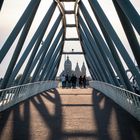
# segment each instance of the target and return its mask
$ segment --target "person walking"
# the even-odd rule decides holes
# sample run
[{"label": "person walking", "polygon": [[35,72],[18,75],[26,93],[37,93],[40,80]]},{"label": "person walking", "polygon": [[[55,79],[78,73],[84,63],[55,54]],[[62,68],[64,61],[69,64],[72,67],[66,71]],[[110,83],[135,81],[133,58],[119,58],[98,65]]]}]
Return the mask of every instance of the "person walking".
[{"label": "person walking", "polygon": [[66,88],[68,88],[68,73],[65,77],[66,84]]},{"label": "person walking", "polygon": [[72,88],[76,88],[76,84],[77,78],[75,75],[72,75],[71,80],[72,84]]},{"label": "person walking", "polygon": [[86,82],[86,76],[84,74],[83,79],[83,87],[86,88],[86,84],[87,80]]},{"label": "person walking", "polygon": [[62,88],[65,88],[66,84],[66,80],[64,75],[62,75],[61,78]]},{"label": "person walking", "polygon": [[68,87],[71,88],[71,76],[68,76]]},{"label": "person walking", "polygon": [[83,79],[81,75],[79,78],[79,87],[82,88]]},{"label": "person walking", "polygon": [[71,78],[72,88],[74,88],[74,76],[73,74]]},{"label": "person walking", "polygon": [[74,88],[76,88],[77,78],[75,74],[74,77]]}]

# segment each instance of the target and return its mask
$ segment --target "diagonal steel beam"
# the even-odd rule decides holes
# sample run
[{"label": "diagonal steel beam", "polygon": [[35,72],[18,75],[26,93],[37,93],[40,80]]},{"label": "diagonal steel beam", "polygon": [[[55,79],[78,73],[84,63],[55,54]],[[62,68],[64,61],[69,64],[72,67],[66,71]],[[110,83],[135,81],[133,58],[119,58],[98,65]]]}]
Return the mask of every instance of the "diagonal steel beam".
[{"label": "diagonal steel beam", "polygon": [[38,0],[35,6],[32,10],[30,15],[26,23],[25,24],[25,25],[20,37],[14,52],[9,65],[5,74],[4,78],[2,82],[1,88],[4,89],[2,88],[6,88],[7,85],[11,74],[12,74],[13,69],[17,61],[19,55],[24,43],[30,28],[36,13],[39,5],[40,4],[40,0],[39,2]]},{"label": "diagonal steel beam", "polygon": [[[50,31],[48,35],[43,44],[42,49],[43,47],[43,52],[39,61],[39,63],[38,63],[32,78],[32,79],[34,82],[37,76],[38,78],[39,70],[42,66],[43,64],[43,60],[45,56],[47,51],[48,51],[50,45],[56,31],[59,25],[62,18],[62,17],[61,13],[56,20],[56,21]],[[22,84],[23,83],[25,79],[24,79],[19,83]]]},{"label": "diagonal steel beam", "polygon": [[[28,45],[23,54],[19,60],[12,73],[10,77],[8,85],[10,85],[14,80],[19,71],[24,63],[35,43],[35,46],[33,50],[32,55],[29,60],[28,63],[28,64],[30,67],[33,60],[31,59],[34,59],[34,52],[36,55],[36,51],[37,51],[40,44],[47,28],[49,24],[50,20],[52,16],[52,14],[53,14],[57,4],[55,3],[57,2],[53,2],[50,7],[43,19],[40,24],[33,36],[31,40]],[[29,68],[28,65],[27,67]]]},{"label": "diagonal steel beam", "polygon": [[95,16],[97,20],[102,32],[107,43],[113,56],[116,61],[116,65],[117,64],[123,78],[128,90],[133,91],[133,89],[128,77],[126,73],[122,63],[116,49],[115,48],[115,47],[111,39],[105,29],[102,22],[101,23],[97,15],[95,13]]},{"label": "diagonal steel beam", "polygon": [[37,1],[35,0],[31,0],[31,2],[29,4],[21,17],[12,31],[6,41],[2,47],[0,51],[0,63],[1,63],[3,59],[11,47],[13,43],[17,37],[22,28],[28,19],[31,13],[31,9],[34,9],[35,6]]},{"label": "diagonal steel beam", "polygon": [[56,50],[57,52],[57,44],[58,44],[61,37],[64,31],[63,27],[62,27],[59,32],[54,41],[46,55],[46,56],[43,63],[44,63],[43,66],[42,73],[40,70],[39,80],[40,82],[43,77],[46,71],[47,67],[47,66],[49,63],[50,60],[51,62],[51,58],[53,54],[53,52],[54,54]]},{"label": "diagonal steel beam", "polygon": [[48,70],[44,79],[45,80],[51,80],[52,77],[50,76],[52,76],[54,71],[55,71],[56,66],[57,68],[57,63],[58,65],[61,58],[60,50],[59,49],[59,53],[51,59],[54,61],[49,63],[51,64],[47,65],[49,66],[48,69]]},{"label": "diagonal steel beam", "polygon": [[60,53],[62,49],[64,43],[65,42],[61,41],[56,49],[56,50],[51,57],[51,58],[46,68],[45,74],[44,74],[42,79],[44,80],[47,79],[51,69],[52,69],[52,65],[53,65],[55,59],[58,55],[59,53],[61,56],[61,53]]},{"label": "diagonal steel beam", "polygon": [[1,0],[0,3],[0,10],[1,10],[4,0]]},{"label": "diagonal steel beam", "polygon": [[140,47],[139,43],[137,39],[134,31],[130,21],[129,20],[119,5],[116,0],[113,0],[113,2],[119,17],[124,30],[127,38],[129,42],[130,46],[136,60],[140,70],[140,54],[139,56],[140,52]]},{"label": "diagonal steel beam", "polygon": [[[104,81],[103,80],[98,70],[97,71],[97,67],[96,67],[94,62],[92,60],[88,52],[87,54],[86,52],[85,57],[85,58],[89,68],[90,68],[92,75],[95,75],[93,77],[100,81]],[[84,50],[84,45],[86,47],[85,43],[86,42],[82,41],[81,44]],[[82,37],[80,37],[81,39],[82,40]]]},{"label": "diagonal steel beam", "polygon": [[97,1],[95,0],[91,0],[91,1],[89,0],[89,2],[94,13],[96,13],[96,14],[100,20],[103,24],[103,25],[106,30],[106,31],[115,44],[123,59],[128,67],[135,78],[140,88],[140,75],[137,69],[129,55],[124,46],[120,40],[118,36],[113,28],[111,24],[107,18],[104,12]]},{"label": "diagonal steel beam", "polygon": [[96,56],[98,60],[99,62],[100,60],[100,65],[104,67],[101,69],[106,69],[107,71],[107,76],[109,76],[112,80],[113,82],[114,80],[115,85],[119,86],[118,80],[116,80],[116,77],[113,70],[112,69],[111,65],[110,65],[109,61],[104,61],[106,60],[102,55],[94,39],[86,25],[83,20],[81,16],[79,14],[78,18],[79,16],[79,23],[81,23],[83,29],[86,35],[88,40],[89,40],[90,45],[91,43],[92,48],[89,50],[93,50],[96,55]]},{"label": "diagonal steel beam", "polygon": [[80,33],[82,40],[82,42],[83,40],[85,44],[84,47],[85,52],[89,54],[86,55],[89,55],[91,57],[91,61],[94,61],[95,65],[103,80],[108,83],[111,83],[108,78],[107,76],[106,78],[107,74],[105,77],[105,73],[104,75],[105,71],[101,66],[95,54],[95,53],[92,52],[90,42],[89,44],[88,40],[85,35],[81,28],[79,28]]},{"label": "diagonal steel beam", "polygon": [[121,8],[122,10],[129,20],[133,25],[139,34],[140,36],[140,16],[134,7],[131,3],[130,0],[115,0]]},{"label": "diagonal steel beam", "polygon": [[[105,61],[106,62],[110,61],[108,62],[111,63],[114,68],[117,72],[117,73],[119,76],[120,78],[121,76],[121,74],[118,68],[118,66],[117,66],[115,61],[108,47],[104,41],[98,30],[91,17],[86,8],[82,2],[79,2],[79,6],[82,13],[85,19],[92,34],[94,38],[99,50],[100,50],[101,54],[103,57]],[[126,87],[125,83],[122,81],[124,86]],[[122,78],[123,80],[123,77]]]}]

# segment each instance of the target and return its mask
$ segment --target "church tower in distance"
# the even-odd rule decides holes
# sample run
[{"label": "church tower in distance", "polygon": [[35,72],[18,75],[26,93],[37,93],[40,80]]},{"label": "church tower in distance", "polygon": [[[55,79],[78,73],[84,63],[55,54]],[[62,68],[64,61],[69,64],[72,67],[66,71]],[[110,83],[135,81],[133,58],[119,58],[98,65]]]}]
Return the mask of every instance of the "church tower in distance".
[{"label": "church tower in distance", "polygon": [[77,64],[75,68],[75,74],[77,78],[78,76],[78,79],[81,75],[81,73],[78,62],[77,63]]},{"label": "church tower in distance", "polygon": [[64,69],[60,75],[60,77],[63,75],[67,76],[66,75],[70,76],[75,75],[78,79],[80,76],[84,76],[85,75],[86,77],[86,68],[84,62],[83,63],[81,70],[77,61],[77,64],[74,71],[73,69],[72,71],[72,63],[69,58],[69,56],[67,56],[67,60],[65,60],[64,65]]},{"label": "church tower in distance", "polygon": [[63,72],[67,75],[71,75],[72,73],[72,64],[70,60],[69,61],[69,57],[68,55],[67,59],[64,64],[64,71],[66,72]]},{"label": "church tower in distance", "polygon": [[83,63],[81,70],[81,74],[86,76],[86,68],[84,62]]}]

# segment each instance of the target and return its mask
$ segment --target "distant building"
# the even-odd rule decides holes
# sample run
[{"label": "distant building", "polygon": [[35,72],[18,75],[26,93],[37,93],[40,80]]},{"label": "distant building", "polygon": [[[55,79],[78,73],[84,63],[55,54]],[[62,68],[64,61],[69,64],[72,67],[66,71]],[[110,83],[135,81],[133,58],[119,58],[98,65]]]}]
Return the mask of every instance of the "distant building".
[{"label": "distant building", "polygon": [[86,68],[84,62],[83,63],[81,70],[82,75],[86,75]]},{"label": "distant building", "polygon": [[83,63],[82,68],[81,66],[81,70],[78,63],[78,61],[76,66],[74,71],[73,69],[72,71],[72,64],[68,56],[67,59],[64,63],[64,68],[63,72],[59,75],[62,76],[60,75],[65,75],[72,76],[73,74],[76,75],[77,79],[78,78],[82,75],[82,76],[85,75],[86,75],[86,68],[84,62]]},{"label": "distant building", "polygon": [[73,71],[72,70],[72,64],[70,60],[69,61],[69,57],[67,57],[67,59],[64,63],[64,69],[63,74],[67,75],[65,74],[72,75]]}]

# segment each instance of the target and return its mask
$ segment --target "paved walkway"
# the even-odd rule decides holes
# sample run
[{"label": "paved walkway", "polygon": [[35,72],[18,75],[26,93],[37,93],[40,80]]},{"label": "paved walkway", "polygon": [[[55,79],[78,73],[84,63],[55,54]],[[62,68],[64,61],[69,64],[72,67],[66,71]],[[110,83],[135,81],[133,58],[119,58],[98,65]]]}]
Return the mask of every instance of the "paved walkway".
[{"label": "paved walkway", "polygon": [[100,93],[96,91],[92,91],[89,87],[88,89],[57,89],[44,92],[33,97],[26,101],[16,105],[10,109],[0,113],[0,140],[140,140],[140,123],[134,118],[118,106],[112,101],[108,98],[104,96]]}]

